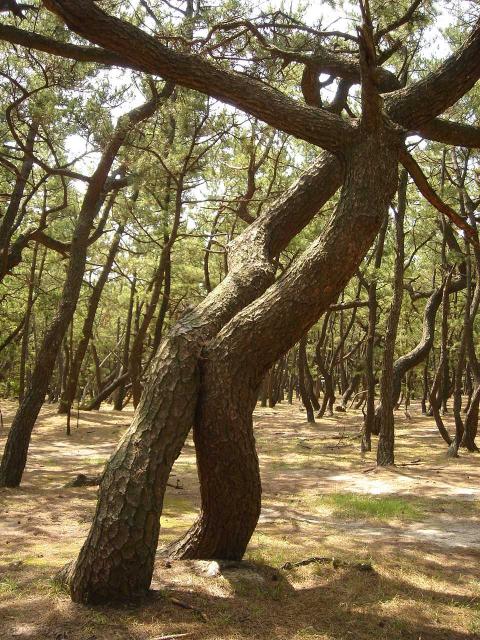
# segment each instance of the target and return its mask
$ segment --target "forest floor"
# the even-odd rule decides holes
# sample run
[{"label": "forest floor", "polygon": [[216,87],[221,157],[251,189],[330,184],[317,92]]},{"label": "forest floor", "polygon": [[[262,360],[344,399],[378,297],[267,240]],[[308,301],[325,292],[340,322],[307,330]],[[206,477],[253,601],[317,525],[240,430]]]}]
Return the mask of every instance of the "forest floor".
[{"label": "forest floor", "polygon": [[[98,473],[133,415],[131,411],[80,412],[78,426],[74,416],[72,437],[65,436],[65,417],[56,415],[56,406],[45,405],[35,429],[22,487],[0,491],[0,639],[46,640],[157,640],[166,636],[193,639],[326,640],[457,640],[480,637],[480,457],[463,451],[459,459],[449,461],[432,419],[420,416],[418,407],[413,407],[411,421],[397,412],[397,468],[376,470],[374,452],[361,456],[357,437],[362,417],[352,410],[309,426],[299,406],[278,405],[274,409],[256,408],[255,426],[263,483],[263,511],[243,568],[219,567],[214,563],[166,561],[159,554],[151,594],[144,602],[119,608],[75,606],[52,579],[55,572],[76,555],[88,530],[95,505],[96,487],[65,488],[78,472]],[[199,507],[193,443],[189,440],[174,467],[171,483],[181,482],[182,489],[168,488],[162,522],[161,545],[176,539],[193,522]],[[333,562],[311,564],[287,570],[282,565],[314,556],[336,558]],[[1,401],[4,424],[0,437],[1,450],[15,404]],[[371,563],[372,570],[360,570],[356,563]]]}]

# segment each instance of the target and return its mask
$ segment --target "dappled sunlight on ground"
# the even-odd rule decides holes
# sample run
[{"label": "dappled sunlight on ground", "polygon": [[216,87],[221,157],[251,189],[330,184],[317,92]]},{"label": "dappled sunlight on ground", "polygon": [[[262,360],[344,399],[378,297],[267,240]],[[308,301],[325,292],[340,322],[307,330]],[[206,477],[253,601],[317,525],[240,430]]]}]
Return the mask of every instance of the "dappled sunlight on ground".
[{"label": "dappled sunlight on ground", "polygon": [[[314,638],[319,640],[370,639],[447,640],[480,639],[480,475],[479,456],[462,451],[459,460],[446,459],[446,448],[430,418],[422,417],[415,406],[409,421],[398,411],[396,468],[375,469],[375,452],[360,455],[358,434],[362,415],[352,411],[307,425],[300,407],[281,404],[272,409],[258,407],[255,413],[255,428],[264,490],[262,516],[242,567],[166,560],[159,554],[150,598],[119,609],[73,605],[51,578],[64,563],[75,557],[87,533],[95,506],[96,487],[65,487],[78,473],[99,474],[134,413],[130,407],[119,413],[108,407],[99,412],[81,412],[72,416],[72,436],[65,435],[65,416],[58,416],[54,405],[45,405],[35,429],[22,488],[0,490],[0,637],[39,640],[149,640],[170,634],[187,634],[184,638],[233,640],[247,638],[296,640]],[[193,444],[190,438],[173,469],[171,483],[179,482],[182,489],[168,488],[162,520],[161,546],[174,540],[190,526],[198,512],[198,485]],[[333,558],[341,563],[325,561],[283,571],[282,565],[313,556]],[[15,404],[2,401],[1,408],[6,428],[14,413]],[[372,563],[373,571],[361,571],[354,567],[360,562]],[[6,429],[0,435],[0,447],[5,441]]]}]

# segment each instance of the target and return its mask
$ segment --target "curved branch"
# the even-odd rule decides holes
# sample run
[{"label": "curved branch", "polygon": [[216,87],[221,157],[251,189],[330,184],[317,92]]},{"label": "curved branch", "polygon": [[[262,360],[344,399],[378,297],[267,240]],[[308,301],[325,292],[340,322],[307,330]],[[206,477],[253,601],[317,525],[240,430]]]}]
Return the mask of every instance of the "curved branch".
[{"label": "curved branch", "polygon": [[421,168],[414,158],[404,148],[400,153],[400,161],[412,178],[420,192],[430,204],[436,208],[440,212],[447,216],[456,226],[464,231],[472,240],[476,244],[478,244],[478,238],[476,230],[472,227],[456,212],[448,204],[444,202],[431,186],[428,181]]}]

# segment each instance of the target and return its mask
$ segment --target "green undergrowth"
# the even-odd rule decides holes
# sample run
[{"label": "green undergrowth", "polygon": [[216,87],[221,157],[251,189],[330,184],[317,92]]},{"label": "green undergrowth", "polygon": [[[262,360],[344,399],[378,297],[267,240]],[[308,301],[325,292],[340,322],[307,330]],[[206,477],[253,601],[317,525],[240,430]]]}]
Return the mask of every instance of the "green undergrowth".
[{"label": "green undergrowth", "polygon": [[334,493],[321,496],[307,496],[301,500],[303,507],[308,506],[313,509],[330,511],[336,516],[347,519],[367,519],[388,521],[393,519],[404,520],[411,520],[420,519],[424,514],[423,508],[413,500],[400,497],[386,496],[377,496],[348,493]]}]

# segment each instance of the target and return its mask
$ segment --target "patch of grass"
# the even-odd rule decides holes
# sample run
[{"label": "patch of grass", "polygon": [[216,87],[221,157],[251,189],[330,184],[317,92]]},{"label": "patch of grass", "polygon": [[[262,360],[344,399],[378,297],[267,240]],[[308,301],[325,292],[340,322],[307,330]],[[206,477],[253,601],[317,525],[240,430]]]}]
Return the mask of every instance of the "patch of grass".
[{"label": "patch of grass", "polygon": [[38,586],[38,591],[41,593],[45,593],[52,596],[63,596],[68,594],[68,587],[51,577],[44,580],[39,581]]},{"label": "patch of grass", "polygon": [[315,638],[319,638],[319,632],[313,627],[305,627],[305,628],[298,630],[293,637],[293,640],[299,640]]},{"label": "patch of grass", "polygon": [[178,495],[167,495],[164,502],[164,506],[161,519],[162,531],[162,542],[167,540],[168,534],[168,529],[177,527],[181,525],[182,527],[191,525],[198,513],[198,510],[189,499]]},{"label": "patch of grass", "polygon": [[386,496],[377,496],[347,493],[334,493],[314,499],[315,506],[318,508],[326,508],[332,511],[334,514],[347,519],[371,519],[388,521],[393,519],[410,520],[421,518],[423,514],[422,509],[411,501],[400,497]]},{"label": "patch of grass", "polygon": [[108,617],[104,614],[102,612],[96,611],[90,611],[89,613],[89,617],[91,622],[97,625],[104,625],[109,623],[110,621]]},{"label": "patch of grass", "polygon": [[105,465],[105,464],[107,460],[108,456],[89,456],[86,460],[87,463],[91,465]]},{"label": "patch of grass", "polygon": [[256,531],[252,539],[252,543],[247,551],[246,558],[250,561],[261,565],[279,567],[288,561],[295,561],[300,560],[306,555],[301,546],[293,544],[291,538],[285,536],[281,537],[264,532]]},{"label": "patch of grass", "polygon": [[0,594],[8,594],[15,593],[21,590],[21,585],[14,579],[8,576],[4,576],[0,578]]},{"label": "patch of grass", "polygon": [[474,614],[474,616],[470,621],[468,625],[468,629],[469,633],[477,634],[480,633],[480,612]]}]

